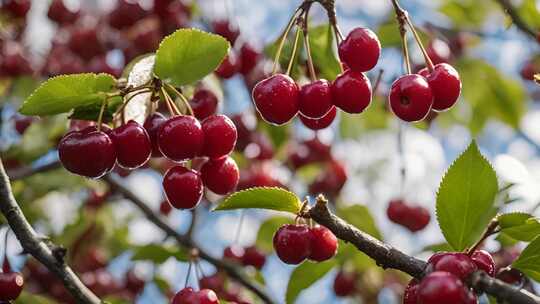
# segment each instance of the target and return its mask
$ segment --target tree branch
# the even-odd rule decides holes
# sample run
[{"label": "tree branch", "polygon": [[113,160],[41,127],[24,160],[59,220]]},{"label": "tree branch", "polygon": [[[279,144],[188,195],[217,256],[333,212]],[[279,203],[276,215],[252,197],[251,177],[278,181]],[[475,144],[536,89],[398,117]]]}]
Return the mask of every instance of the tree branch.
[{"label": "tree branch", "polygon": [[538,34],[534,29],[533,29],[524,21],[510,2],[509,0],[496,0],[497,3],[503,8],[506,13],[511,19],[514,25],[520,30],[526,34],[533,39],[537,40]]},{"label": "tree branch", "polygon": [[11,170],[7,173],[11,181],[21,179],[34,175],[33,174],[44,172],[55,169],[60,168],[60,162],[58,160],[51,162],[42,164],[38,166],[26,166]]},{"label": "tree branch", "polygon": [[199,252],[199,257],[205,260],[219,269],[225,271],[228,275],[230,277],[250,290],[266,303],[273,304],[274,302],[264,290],[263,287],[249,279],[245,274],[239,271],[235,265],[214,257],[202,249],[192,240],[190,238],[179,233],[173,228],[165,222],[134,193],[125,186],[118,176],[110,173],[103,178],[112,188],[129,200],[145,215],[147,219],[163,231],[169,236],[176,240],[179,245],[186,248],[196,248]]},{"label": "tree branch", "polygon": [[61,280],[66,288],[78,303],[89,304],[98,304],[102,301],[88,289],[79,279],[69,266],[65,264],[61,254],[54,254],[61,249],[60,247],[49,245],[41,238],[40,238],[26,219],[22,211],[15,200],[12,192],[10,183],[2,162],[0,161],[0,210],[25,251],[30,254],[45,266]]},{"label": "tree branch", "polygon": [[[390,268],[399,270],[419,279],[425,275],[425,269],[428,263],[410,256],[372,237],[368,234],[347,223],[343,220],[330,212],[327,205],[327,201],[323,196],[318,196],[316,205],[309,210],[304,216],[310,217],[317,222],[331,230],[338,238],[350,243],[375,260],[378,265],[384,268]],[[469,280],[470,286],[476,290],[482,291],[499,299],[514,304],[536,304],[540,303],[540,298],[526,291],[522,290],[496,279],[490,277],[482,271],[478,271],[473,274]]]}]

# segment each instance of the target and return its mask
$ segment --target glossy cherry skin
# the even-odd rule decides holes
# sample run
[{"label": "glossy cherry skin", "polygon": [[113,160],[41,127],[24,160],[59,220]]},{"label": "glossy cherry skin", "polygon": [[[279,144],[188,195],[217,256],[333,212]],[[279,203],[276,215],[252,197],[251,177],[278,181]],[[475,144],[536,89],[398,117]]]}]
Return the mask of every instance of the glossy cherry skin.
[{"label": "glossy cherry skin", "polygon": [[174,161],[182,161],[193,158],[201,153],[204,145],[204,134],[200,123],[195,117],[184,115],[180,115],[171,118],[162,124],[158,132],[158,146],[163,155]]},{"label": "glossy cherry skin", "polygon": [[242,264],[246,266],[252,266],[258,269],[262,269],[262,268],[266,262],[266,256],[259,250],[254,246],[250,246],[250,247],[245,248],[245,252],[242,260]]},{"label": "glossy cherry skin", "polygon": [[157,112],[148,116],[144,122],[143,126],[147,133],[150,139],[152,147],[152,157],[160,157],[163,155],[159,149],[158,142],[158,132],[162,124],[166,122],[167,120],[163,114]]},{"label": "glossy cherry skin", "polygon": [[207,156],[211,158],[219,158],[230,154],[234,149],[237,138],[237,131],[235,126],[231,119],[224,115],[214,115],[205,119],[202,123],[202,128],[204,135],[204,144],[201,155]]},{"label": "glossy cherry skin", "polygon": [[98,55],[103,53],[104,49],[104,46],[97,29],[92,27],[77,27],[71,32],[71,36],[68,42],[68,45],[71,50],[85,60],[89,60]]},{"label": "glossy cherry skin", "polygon": [[442,40],[438,39],[433,39],[429,44],[426,49],[427,52],[433,64],[447,63],[451,58],[451,52],[450,48],[446,42]]},{"label": "glossy cherry skin", "polygon": [[252,95],[257,109],[260,114],[267,122],[279,125],[285,124],[298,114],[299,106],[299,88],[292,78],[283,74],[276,74],[261,81],[254,87]]},{"label": "glossy cherry skin", "polygon": [[452,274],[462,280],[466,280],[468,276],[478,269],[476,265],[467,254],[461,253],[446,253],[436,258],[434,262],[432,259],[431,263],[434,271],[443,271],[448,272]]},{"label": "glossy cherry skin", "polygon": [[72,11],[67,8],[64,3],[64,0],[53,0],[49,7],[47,14],[48,18],[53,21],[61,25],[66,24],[71,24],[77,20],[79,16],[79,11]]},{"label": "glossy cherry skin", "polygon": [[146,13],[144,9],[141,7],[137,1],[119,0],[114,10],[109,13],[109,24],[114,28],[118,29],[122,29],[127,28],[135,24],[136,22],[144,17]]},{"label": "glossy cherry skin", "polygon": [[252,45],[248,43],[244,43],[240,49],[240,62],[241,60],[240,68],[240,72],[244,75],[249,74],[256,66],[261,55],[259,50]]},{"label": "glossy cherry skin", "polygon": [[320,118],[326,115],[330,110],[332,106],[332,96],[331,85],[326,79],[322,79],[309,83],[301,87],[299,98],[299,113],[308,118]]},{"label": "glossy cherry skin", "polygon": [[58,147],[59,157],[62,164],[68,171],[80,175],[92,178],[99,178],[108,172],[113,168],[116,161],[116,152],[114,144],[110,137],[104,131],[97,131],[95,127],[89,127],[81,131],[68,132],[60,141]]},{"label": "glossy cherry skin", "polygon": [[381,46],[378,38],[374,32],[366,28],[354,28],[348,35],[340,44],[338,50],[340,59],[352,70],[358,72],[365,72],[374,68],[378,61],[381,51]]},{"label": "glossy cherry skin", "polygon": [[341,297],[346,297],[352,295],[356,290],[356,282],[357,278],[356,274],[351,272],[347,272],[340,270],[336,276],[334,281],[333,288],[336,296]]},{"label": "glossy cherry skin", "polygon": [[245,252],[244,248],[238,245],[232,245],[225,248],[223,254],[224,259],[237,263],[242,263],[245,253]]},{"label": "glossy cherry skin", "polygon": [[190,209],[195,207],[201,199],[203,194],[203,184],[199,173],[193,170],[190,170],[182,166],[175,166],[167,171],[163,179],[163,187],[167,198],[173,207],[180,209]]},{"label": "glossy cherry skin", "polygon": [[333,102],[335,106],[348,113],[361,113],[370,105],[372,98],[372,94],[370,81],[364,74],[350,70],[347,70],[335,79],[332,85],[332,90]]},{"label": "glossy cherry skin", "polygon": [[327,260],[331,258],[337,253],[338,245],[338,241],[335,235],[327,228],[323,226],[316,226],[312,228],[311,227],[310,231],[312,239],[311,240],[311,253],[308,259],[319,262]]},{"label": "glossy cherry skin", "polygon": [[234,50],[231,50],[229,53],[223,60],[219,66],[215,71],[215,74],[222,78],[227,79],[231,78],[232,77],[238,72],[240,68],[240,64],[241,64]]},{"label": "glossy cherry skin", "polygon": [[418,304],[453,304],[466,303],[467,293],[467,289],[459,278],[450,273],[442,271],[437,271],[431,273],[424,277],[418,288]]},{"label": "glossy cherry skin", "polygon": [[416,232],[422,230],[429,224],[431,216],[428,210],[420,206],[409,205],[402,200],[392,200],[389,204],[387,210],[387,215],[390,220],[395,223],[404,226],[412,232]]},{"label": "glossy cherry skin", "polygon": [[24,279],[21,273],[15,272],[11,272],[7,273],[0,273],[0,301],[11,301],[17,299],[22,291],[24,284]]},{"label": "glossy cherry skin", "polygon": [[425,68],[418,73],[426,78],[431,89],[434,97],[432,109],[438,111],[443,111],[452,107],[457,101],[460,95],[462,84],[458,73],[451,65],[444,63],[436,65],[430,74],[427,68]]},{"label": "glossy cherry skin", "polygon": [[273,246],[278,256],[284,263],[291,264],[299,264],[311,255],[311,234],[307,225],[282,225],[274,235],[273,240]]},{"label": "glossy cherry skin", "polygon": [[403,300],[403,304],[417,304],[418,298],[418,291],[419,283],[417,279],[411,279],[411,280],[406,287],[404,291]]},{"label": "glossy cherry skin", "polygon": [[496,268],[494,259],[490,253],[484,250],[476,250],[471,256],[472,261],[475,263],[478,268],[479,269],[484,271],[489,275],[493,277],[495,273]]},{"label": "glossy cherry skin", "polygon": [[174,297],[172,301],[172,304],[186,304],[197,303],[196,300],[196,292],[190,287],[186,287],[178,292]]},{"label": "glossy cherry skin", "polygon": [[220,20],[216,20],[212,22],[212,26],[214,33],[215,33],[223,37],[229,41],[232,46],[235,42],[238,37],[239,37],[240,33],[238,26],[230,22],[226,19],[222,19]]},{"label": "glossy cherry skin", "polygon": [[117,162],[122,168],[133,169],[140,167],[146,163],[150,157],[152,152],[152,145],[148,134],[144,128],[135,121],[132,120],[125,124],[112,130],[109,134],[115,145],[117,157]]},{"label": "glossy cherry skin", "polygon": [[299,117],[303,124],[308,128],[312,130],[319,130],[324,129],[331,125],[333,121],[334,121],[337,114],[337,110],[335,106],[333,106],[329,112],[327,114],[320,118],[315,119],[304,117],[303,115],[299,115]]},{"label": "glossy cherry skin", "polygon": [[203,289],[197,292],[198,301],[197,304],[219,304],[219,300],[215,292],[211,290],[207,289]]},{"label": "glossy cherry skin", "polygon": [[201,168],[201,174],[204,185],[213,192],[217,194],[224,195],[234,191],[239,181],[239,170],[235,161],[229,157],[223,157],[221,158],[207,161]]},{"label": "glossy cherry skin", "polygon": [[396,80],[392,85],[389,97],[390,108],[394,114],[402,120],[409,122],[419,121],[425,118],[430,111],[433,104],[433,93],[428,83],[424,77],[416,74],[408,74],[410,75],[405,75]]},{"label": "glossy cherry skin", "polygon": [[31,0],[6,0],[1,6],[2,9],[7,11],[12,15],[16,17],[23,18],[26,16],[31,7]]},{"label": "glossy cherry skin", "polygon": [[189,102],[194,112],[195,117],[200,120],[203,120],[208,117],[214,114],[216,111],[218,103],[218,100],[215,94],[209,90],[205,89],[199,89],[194,93],[193,98]]}]

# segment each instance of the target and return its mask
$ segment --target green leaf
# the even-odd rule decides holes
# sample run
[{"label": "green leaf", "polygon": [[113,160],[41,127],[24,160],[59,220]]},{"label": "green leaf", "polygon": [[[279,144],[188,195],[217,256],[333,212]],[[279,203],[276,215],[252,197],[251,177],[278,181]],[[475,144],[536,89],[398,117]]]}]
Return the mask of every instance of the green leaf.
[{"label": "green leaf", "polygon": [[274,187],[256,187],[234,193],[223,201],[214,209],[215,211],[224,210],[242,209],[253,208],[265,209],[288,212],[296,214],[301,210],[301,202],[295,194],[282,188]]},{"label": "green leaf", "polygon": [[134,255],[132,256],[132,260],[148,260],[153,262],[157,264],[161,264],[165,262],[168,258],[173,257],[180,261],[188,261],[189,257],[188,253],[184,250],[178,247],[159,244],[151,244],[143,246],[134,249]]},{"label": "green leaf", "polygon": [[[73,113],[71,114],[69,118],[74,119],[96,121],[98,120],[101,109],[101,104],[96,103],[90,105],[78,107],[74,109]],[[104,111],[103,118],[102,118],[104,122],[108,122],[112,121],[113,115],[122,103],[122,98],[111,98],[109,101],[107,106]]]},{"label": "green leaf", "polygon": [[523,272],[524,274],[538,282],[540,282],[540,237],[537,237],[525,248],[517,260],[513,262],[512,267],[517,269]]},{"label": "green leaf", "polygon": [[336,264],[334,260],[329,260],[329,261],[318,263],[305,262],[299,266],[295,268],[290,277],[286,293],[286,303],[290,304],[294,303],[297,298],[302,291],[306,289],[312,285],[328,273]]},{"label": "green leaf", "polygon": [[525,213],[515,212],[517,213],[511,213],[499,215],[497,218],[503,233],[512,238],[516,240],[522,241],[529,242],[536,238],[536,237],[540,235],[540,223],[538,218],[536,218],[529,214]]},{"label": "green leaf", "polygon": [[272,252],[273,248],[273,235],[282,225],[286,224],[291,223],[291,219],[286,217],[271,217],[263,222],[260,227],[257,234],[256,243],[257,248],[263,251],[268,252]]},{"label": "green leaf", "polygon": [[488,1],[466,0],[457,1],[453,0],[446,0],[444,4],[440,7],[440,11],[447,16],[452,20],[455,26],[462,27],[473,27],[480,26],[485,20],[488,14],[493,6],[493,4]]},{"label": "green leaf", "polygon": [[469,146],[450,167],[441,181],[437,196],[436,208],[439,225],[448,243],[457,251],[462,251],[475,243],[497,211],[494,205],[495,199],[498,189],[496,174],[489,162],[482,156],[474,140]]},{"label": "green leaf", "polygon": [[439,243],[433,244],[426,246],[422,249],[422,252],[426,252],[427,251],[436,253],[439,252],[447,252],[452,251],[452,248],[448,243],[444,242],[443,243]]},{"label": "green leaf", "polygon": [[111,75],[105,74],[94,74],[89,73],[83,74],[64,75],[51,78],[39,86],[24,102],[20,110],[21,113],[27,115],[39,115],[43,116],[69,112],[75,108],[96,104],[100,104],[105,100],[107,93],[109,93],[115,88],[115,79]]},{"label": "green leaf", "polygon": [[331,28],[329,24],[324,24],[309,29],[309,38],[312,56],[314,64],[319,72],[319,76],[331,81],[335,79],[337,75],[341,72],[340,64],[336,57],[334,50],[334,36]]},{"label": "green leaf", "polygon": [[23,291],[17,299],[16,302],[18,304],[52,304],[57,303],[56,301],[47,297],[40,295],[33,294],[25,291]]},{"label": "green leaf", "polygon": [[347,207],[338,209],[337,214],[347,222],[360,230],[369,234],[377,239],[382,240],[382,236],[379,230],[376,225],[375,221],[367,207],[363,205],[354,205]]},{"label": "green leaf", "polygon": [[355,139],[366,133],[366,130],[382,129],[387,128],[390,118],[389,111],[385,107],[385,101],[374,95],[374,100],[366,111],[361,114],[363,115],[344,113],[346,112],[340,112],[340,123],[339,128],[341,137],[345,139]]},{"label": "green leaf", "polygon": [[230,46],[226,39],[218,35],[212,34],[195,29],[180,29],[165,38],[161,43],[156,53],[156,59],[154,68],[154,72],[163,80],[169,81],[173,85],[179,86],[193,83],[199,80],[216,69],[228,53]]},{"label": "green leaf", "polygon": [[377,267],[375,261],[365,254],[361,252],[353,245],[349,243],[339,240],[338,252],[335,257],[335,259],[340,265],[349,264],[353,266],[357,272],[363,272],[372,267]]}]

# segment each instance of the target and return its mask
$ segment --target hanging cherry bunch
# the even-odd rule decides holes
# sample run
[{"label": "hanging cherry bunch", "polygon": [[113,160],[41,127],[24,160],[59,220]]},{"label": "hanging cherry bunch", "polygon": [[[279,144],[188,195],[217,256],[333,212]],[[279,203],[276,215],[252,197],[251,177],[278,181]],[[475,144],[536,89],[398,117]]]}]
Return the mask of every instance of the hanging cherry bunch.
[{"label": "hanging cherry bunch", "polygon": [[423,229],[429,224],[431,216],[430,215],[429,210],[421,206],[408,203],[401,199],[391,200],[387,208],[387,215],[389,219],[393,222],[402,226],[406,228],[411,232],[415,232],[419,231]]},{"label": "hanging cherry bunch", "polygon": [[[361,113],[370,105],[372,97],[372,90],[370,81],[363,73],[374,68],[380,56],[381,48],[378,38],[372,31],[366,28],[357,28],[351,31],[348,36],[344,39],[335,21],[331,22],[337,44],[343,72],[331,83],[327,80],[317,78],[310,49],[308,20],[310,8],[314,1],[304,1],[291,18],[281,37],[275,56],[273,72],[271,76],[259,82],[253,89],[252,96],[256,107],[263,119],[272,124],[281,125],[287,123],[299,113],[299,118],[306,127],[315,130],[323,129],[329,126],[335,119],[337,112],[336,107],[348,113]],[[311,82],[300,86],[289,76],[298,52],[300,36],[302,35],[307,57],[307,64]],[[294,41],[292,54],[285,73],[278,73],[278,64],[286,39],[294,26],[296,26],[296,33]]]}]

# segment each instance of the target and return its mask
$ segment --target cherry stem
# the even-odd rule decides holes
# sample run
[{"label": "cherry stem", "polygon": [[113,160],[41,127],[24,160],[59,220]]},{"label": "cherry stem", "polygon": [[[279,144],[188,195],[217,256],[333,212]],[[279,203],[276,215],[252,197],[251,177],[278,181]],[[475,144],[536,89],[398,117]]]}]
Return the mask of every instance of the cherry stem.
[{"label": "cherry stem", "polygon": [[312,81],[316,81],[317,77],[316,78],[316,73],[314,67],[310,44],[309,39],[309,28],[308,24],[309,12],[312,3],[310,3],[306,6],[305,11],[305,13],[301,25],[303,33],[305,47],[307,56],[308,66],[310,77]]},{"label": "cherry stem", "polygon": [[3,260],[3,264],[4,266],[7,260],[8,241],[8,239],[10,229],[8,225],[6,228],[6,231],[4,237],[4,245]]},{"label": "cherry stem", "polygon": [[166,86],[174,92],[182,101],[188,112],[191,116],[194,116],[194,112],[186,97],[178,90],[173,86],[169,84],[166,84]]},{"label": "cherry stem", "polygon": [[161,90],[168,107],[170,112],[172,116],[180,115],[182,114],[170,96],[164,87],[161,87]]},{"label": "cherry stem", "polygon": [[433,63],[426,50],[417,31],[416,30],[408,14],[407,13],[405,14],[406,18],[405,19],[410,28],[417,43],[424,57],[426,65],[430,73],[433,71],[434,67]]},{"label": "cherry stem", "polygon": [[467,250],[466,254],[470,256],[474,253],[483,242],[490,236],[501,231],[497,229],[499,227],[499,223],[496,217],[490,223],[484,232],[482,236],[471,248]]},{"label": "cherry stem", "polygon": [[382,80],[382,77],[384,73],[384,69],[380,69],[379,71],[373,87],[373,93],[371,93],[375,96],[377,92],[379,87]]},{"label": "cherry stem", "polygon": [[107,95],[102,103],[99,114],[97,122],[97,130],[98,132],[101,131],[101,127],[104,114],[105,109],[107,106],[109,98],[109,95]]},{"label": "cherry stem", "polygon": [[153,91],[150,89],[141,89],[137,91],[133,91],[134,93],[126,99],[126,100],[116,112],[114,115],[115,116],[116,116],[120,113],[122,113],[122,123],[126,124],[125,123],[124,111],[130,101],[135,97],[141,94],[146,93],[150,93]]},{"label": "cherry stem", "polygon": [[245,214],[244,210],[241,210],[241,211],[238,223],[236,228],[235,237],[233,243],[233,244],[237,245],[239,243],[239,239],[241,232],[243,224]]},{"label": "cherry stem", "polygon": [[272,73],[272,74],[276,74],[279,64],[279,60],[286,40],[292,28],[292,27],[296,22],[299,13],[302,9],[302,6],[301,6],[297,8],[297,9],[293,14],[288,23],[284,31],[281,36],[279,44],[275,55],[273,68]]},{"label": "cherry stem", "polygon": [[187,274],[186,277],[184,287],[185,288],[187,287],[189,282],[192,266],[192,262],[190,259],[188,266]]},{"label": "cherry stem", "polygon": [[286,73],[286,75],[290,75],[295,59],[297,54],[300,37],[303,31],[299,28],[297,28],[292,52],[291,57],[289,61]]}]

